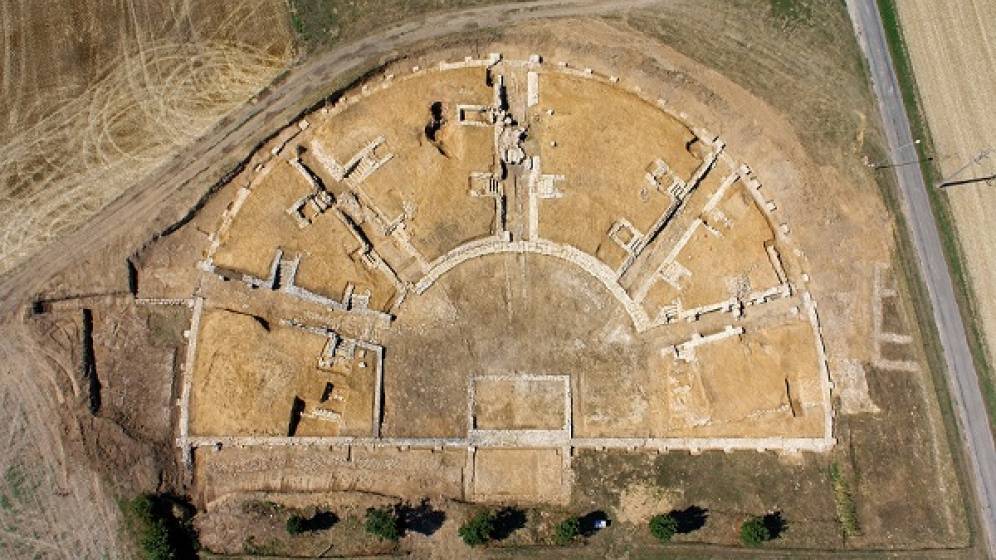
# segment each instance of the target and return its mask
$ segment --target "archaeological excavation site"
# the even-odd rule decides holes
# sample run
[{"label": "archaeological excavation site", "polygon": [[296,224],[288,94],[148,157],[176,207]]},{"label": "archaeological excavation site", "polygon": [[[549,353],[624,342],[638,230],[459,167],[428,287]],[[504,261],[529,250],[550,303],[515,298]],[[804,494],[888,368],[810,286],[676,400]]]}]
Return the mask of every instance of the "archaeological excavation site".
[{"label": "archaeological excavation site", "polygon": [[[292,124],[231,181],[230,200],[204,259],[195,263],[202,287],[194,299],[175,302],[193,307],[180,404],[179,447],[209,474],[233,447],[385,447],[450,456],[453,467],[446,490],[468,498],[567,499],[571,458],[576,449],[825,451],[833,446],[831,390],[817,304],[807,287],[810,272],[775,199],[717,135],[686,121],[660,100],[647,99],[614,77],[533,56],[519,61],[494,53],[483,59],[470,59],[383,77]],[[487,475],[517,466],[532,477],[507,489]],[[638,122],[638,129],[598,130],[598,122]]]},{"label": "archaeological excavation site", "polygon": [[[542,557],[566,543],[593,557],[616,558],[676,545],[676,556],[751,546],[738,531],[752,518],[766,522],[763,546],[792,550],[952,550],[968,546],[971,531],[946,415],[890,207],[860,154],[882,138],[873,117],[826,102],[781,106],[766,87],[741,80],[721,41],[699,51],[667,47],[654,20],[635,16],[623,22],[590,17],[527,21],[501,33],[420,43],[348,72],[303,61],[228,119],[250,132],[204,145],[195,156],[163,168],[163,179],[192,186],[113,208],[127,225],[90,236],[71,265],[35,291],[17,311],[22,358],[37,363],[61,408],[75,410],[72,433],[110,495],[155,494],[190,509],[185,521],[206,557]],[[468,527],[479,512],[496,512],[485,546],[469,546]],[[370,511],[392,511],[401,533],[390,538],[371,535]],[[871,103],[849,76],[826,75],[859,108]],[[653,532],[653,517],[677,520],[666,540]],[[815,116],[838,123],[817,133],[802,130]],[[564,520],[576,520],[575,534],[562,539]]]}]

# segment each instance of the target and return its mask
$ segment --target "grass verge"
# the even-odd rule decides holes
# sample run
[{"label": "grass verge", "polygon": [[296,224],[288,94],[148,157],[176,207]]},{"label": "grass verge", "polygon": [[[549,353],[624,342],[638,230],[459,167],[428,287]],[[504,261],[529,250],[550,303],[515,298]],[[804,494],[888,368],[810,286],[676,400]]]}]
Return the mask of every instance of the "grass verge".
[{"label": "grass verge", "polygon": [[859,534],[859,529],[857,518],[856,509],[849,483],[840,466],[837,462],[832,462],[830,469],[830,478],[833,488],[837,518],[846,537],[854,536]]}]

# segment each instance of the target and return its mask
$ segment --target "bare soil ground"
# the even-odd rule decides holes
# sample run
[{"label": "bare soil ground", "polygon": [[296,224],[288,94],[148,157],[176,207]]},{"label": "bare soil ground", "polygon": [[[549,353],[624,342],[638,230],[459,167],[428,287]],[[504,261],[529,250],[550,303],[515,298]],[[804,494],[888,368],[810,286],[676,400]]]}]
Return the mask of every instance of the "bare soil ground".
[{"label": "bare soil ground", "polygon": [[[304,436],[337,435],[372,435],[371,423],[374,397],[374,363],[367,359],[362,368],[350,367],[323,370],[317,365],[327,339],[318,335],[263,320],[255,316],[218,309],[205,311],[199,336],[199,347],[205,350],[198,353],[191,399],[191,434],[209,436],[230,434],[276,436],[288,436],[295,399],[303,404],[300,417],[295,417],[296,434]],[[331,411],[340,418],[332,422],[315,415],[315,409]]]},{"label": "bare soil ground", "polygon": [[[718,207],[721,212],[722,220],[697,229],[694,235],[683,248],[676,260],[690,272],[690,277],[683,279],[680,299],[685,308],[694,308],[724,300],[741,291],[762,290],[778,286],[779,280],[766,251],[766,245],[774,242],[774,231],[742,185],[730,190],[723,198]],[[722,231],[721,235],[712,232]]]},{"label": "bare soil ground", "polygon": [[569,377],[560,377],[552,379],[520,379],[504,377],[496,378],[480,377],[474,379],[473,415],[474,425],[477,429],[539,429],[558,430],[563,428],[568,420],[568,412],[565,398],[568,389]]},{"label": "bare soil ground", "polygon": [[[564,449],[481,449],[476,452],[474,458],[474,500],[487,501],[529,503],[558,502],[560,497],[564,477],[570,475],[562,470]],[[516,476],[508,476],[514,472]]]},{"label": "bare soil ground", "polygon": [[[986,23],[996,16],[996,7],[990,2],[973,0],[951,3],[937,3],[915,0],[897,3],[904,37],[936,153],[935,163],[944,180],[965,180],[996,175],[996,154],[985,154],[996,148],[996,118],[990,108],[994,92],[992,80],[976,78],[996,74],[996,49],[993,32]],[[944,194],[953,214],[963,268],[966,272],[972,317],[980,328],[983,347],[992,363],[992,351],[996,346],[996,238],[992,233],[992,225],[996,219],[996,192],[990,182],[983,181],[947,188]],[[986,369],[991,376],[994,370],[991,366]]]},{"label": "bare soil ground", "polygon": [[[190,309],[184,306],[119,306],[98,310],[94,317],[94,360],[100,388],[100,407],[102,415],[125,427],[130,435],[159,446],[167,458],[171,458],[173,411],[172,402],[178,392],[174,386],[174,374],[181,366],[187,341],[181,335],[190,323]],[[148,376],[136,376],[133,369],[140,363]]]},{"label": "bare soil ground", "polygon": [[[742,339],[732,338],[698,348],[696,352],[697,361],[693,364],[682,364],[668,375],[670,383],[668,398],[674,415],[681,417],[672,421],[691,429],[704,412],[709,419],[709,426],[698,430],[675,430],[679,432],[724,435],[740,431],[757,435],[772,433],[780,427],[794,435],[819,435],[823,429],[823,409],[819,406],[820,392],[819,375],[815,347],[807,337],[809,326],[805,321],[795,321],[764,330],[747,333]],[[682,415],[677,414],[678,402],[683,400],[676,389],[683,386],[691,387],[692,402],[681,402]]]},{"label": "bare soil ground", "polygon": [[271,163],[264,175],[250,185],[253,194],[239,211],[241,218],[220,236],[220,246],[213,258],[218,266],[238,272],[250,274],[260,278],[267,278],[278,249],[283,251],[285,259],[301,258],[295,284],[319,294],[340,300],[350,283],[358,293],[370,292],[370,304],[372,308],[384,309],[388,306],[394,293],[394,287],[375,271],[370,270],[360,262],[360,244],[340,221],[332,219],[320,220],[302,230],[286,212],[293,202],[310,191],[308,184],[287,162],[278,160]]},{"label": "bare soil ground", "polygon": [[[492,232],[494,217],[493,202],[488,198],[469,196],[468,180],[470,173],[489,171],[495,163],[489,129],[456,126],[453,118],[457,104],[484,105],[490,102],[491,96],[482,67],[451,71],[451,79],[439,80],[433,72],[400,80],[395,83],[371,84],[371,88],[384,87],[363,100],[333,112],[315,133],[315,140],[320,143],[341,163],[349,161],[358,150],[379,136],[385,137],[384,152],[394,154],[394,158],[362,182],[359,190],[372,200],[378,211],[390,222],[401,216],[409,218],[409,233],[416,248],[431,262],[469,238],[484,237]],[[432,119],[431,107],[438,102],[450,122],[442,123],[434,144],[423,133]],[[316,165],[316,171],[321,172],[324,166]],[[326,184],[335,185],[330,178]]]},{"label": "bare soil ground", "polygon": [[[566,194],[561,198],[544,201],[541,206],[540,234],[545,238],[570,244],[592,254],[597,254],[615,220],[625,216],[639,232],[647,232],[671,201],[666,194],[653,190],[647,191],[644,175],[657,159],[663,159],[679,177],[690,177],[701,161],[686,149],[696,136],[680,122],[660,110],[650,110],[647,103],[635,95],[619,93],[612,85],[595,83],[578,77],[543,74],[540,84],[540,102],[531,112],[530,123],[541,140],[537,145],[543,164],[543,172],[566,177],[559,187]],[[591,132],[602,127],[604,131],[595,138]],[[613,268],[622,262],[608,261]],[[631,122],[638,126],[623,126]]]}]

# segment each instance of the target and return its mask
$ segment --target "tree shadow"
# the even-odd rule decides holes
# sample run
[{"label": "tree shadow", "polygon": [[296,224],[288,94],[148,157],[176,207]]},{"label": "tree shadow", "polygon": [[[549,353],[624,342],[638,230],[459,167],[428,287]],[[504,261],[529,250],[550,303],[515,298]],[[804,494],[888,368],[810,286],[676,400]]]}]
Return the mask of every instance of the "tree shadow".
[{"label": "tree shadow", "polygon": [[788,528],[788,523],[782,516],[780,510],[772,513],[767,514],[762,518],[762,522],[768,531],[770,540],[779,538]]},{"label": "tree shadow", "polygon": [[340,520],[335,513],[326,511],[317,511],[313,516],[304,522],[304,529],[307,531],[318,531],[330,529],[332,527]]},{"label": "tree shadow", "polygon": [[599,530],[597,526],[600,521],[605,523],[606,527],[610,522],[607,515],[603,510],[598,510],[587,513],[579,518],[579,531],[582,536],[589,537],[596,533]]},{"label": "tree shadow", "polygon": [[520,509],[512,507],[505,507],[497,512],[493,529],[492,536],[495,540],[502,540],[508,537],[515,531],[524,527],[527,519],[524,511]]},{"label": "tree shadow", "polygon": [[416,507],[406,503],[398,506],[397,513],[404,530],[428,536],[434,534],[442,525],[446,519],[446,515],[443,511],[434,509],[430,504],[428,499],[423,499]]},{"label": "tree shadow", "polygon": [[681,510],[671,510],[669,514],[677,523],[676,533],[685,534],[693,532],[702,528],[705,524],[709,515],[707,509],[693,505]]}]

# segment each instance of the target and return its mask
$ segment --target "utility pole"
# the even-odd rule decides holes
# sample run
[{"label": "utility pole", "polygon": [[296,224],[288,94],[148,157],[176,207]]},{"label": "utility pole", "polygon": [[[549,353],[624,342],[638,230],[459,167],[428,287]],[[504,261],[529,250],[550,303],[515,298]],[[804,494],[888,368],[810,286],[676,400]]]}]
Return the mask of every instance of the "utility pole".
[{"label": "utility pole", "polygon": [[[874,169],[881,169],[897,167],[916,163],[920,163],[924,161],[929,161],[934,160],[932,156],[907,162],[895,163],[876,163],[868,161],[866,157],[865,162],[867,166]],[[897,147],[896,150],[897,151],[910,146],[918,146],[923,141],[920,139],[916,139]]]},{"label": "utility pole", "polygon": [[869,168],[870,167],[877,170],[904,166],[908,165],[917,164],[927,161],[931,161],[935,158],[933,156],[929,156],[924,158],[903,162],[898,163],[878,164],[869,164]]}]

